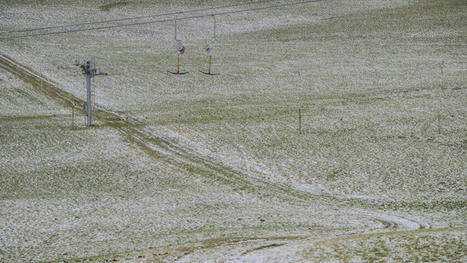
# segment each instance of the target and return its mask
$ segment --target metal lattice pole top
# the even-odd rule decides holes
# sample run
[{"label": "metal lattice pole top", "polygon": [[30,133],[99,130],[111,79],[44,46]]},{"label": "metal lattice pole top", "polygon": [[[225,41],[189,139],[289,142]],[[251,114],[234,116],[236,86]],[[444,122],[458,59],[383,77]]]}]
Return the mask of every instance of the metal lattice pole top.
[{"label": "metal lattice pole top", "polygon": [[93,106],[92,102],[92,98],[91,79],[96,76],[99,75],[107,75],[107,73],[103,73],[99,72],[98,71],[95,67],[95,63],[94,63],[90,61],[89,60],[82,64],[80,64],[80,63],[79,58],[75,59],[75,65],[80,67],[83,74],[86,75],[86,85],[87,99],[86,106],[85,110],[87,111],[87,120],[86,125],[91,127],[92,123],[92,110]]}]

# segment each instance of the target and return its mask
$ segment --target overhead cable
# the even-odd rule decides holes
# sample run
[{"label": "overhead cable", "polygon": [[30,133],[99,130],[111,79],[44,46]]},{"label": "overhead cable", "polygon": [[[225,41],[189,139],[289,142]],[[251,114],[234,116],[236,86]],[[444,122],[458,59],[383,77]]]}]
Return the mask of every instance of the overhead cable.
[{"label": "overhead cable", "polygon": [[86,25],[102,24],[105,23],[118,22],[132,20],[151,18],[166,16],[174,15],[178,15],[213,10],[231,8],[249,5],[266,3],[278,1],[279,0],[259,0],[261,1],[247,2],[237,4],[220,6],[207,8],[195,9],[188,10],[175,12],[155,14],[153,15],[140,16],[121,18],[119,19],[105,20],[90,22],[53,26],[32,28],[26,29],[6,31],[2,31],[1,33],[20,33],[37,31],[44,30],[62,28],[79,26]]},{"label": "overhead cable", "polygon": [[[125,24],[104,26],[88,28],[84,28],[51,32],[24,35],[0,38],[0,40],[8,40],[22,38],[41,36],[62,34],[89,31],[115,28],[135,26],[145,25],[173,21],[173,17],[168,19],[154,20],[153,21],[139,22]],[[177,18],[177,20],[188,20],[201,18],[206,17],[215,16],[219,16],[233,14],[271,9],[276,8],[291,6],[306,4],[311,3],[325,1],[323,0],[309,0],[307,1],[302,1],[291,3],[287,3],[254,8],[245,9],[229,11],[213,13],[192,16],[188,16]]]}]

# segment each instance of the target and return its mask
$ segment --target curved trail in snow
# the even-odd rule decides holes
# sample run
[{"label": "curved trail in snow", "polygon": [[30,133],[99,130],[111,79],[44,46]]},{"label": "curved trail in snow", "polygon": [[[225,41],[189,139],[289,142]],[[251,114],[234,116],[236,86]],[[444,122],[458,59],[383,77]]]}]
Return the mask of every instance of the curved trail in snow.
[{"label": "curved trail in snow", "polygon": [[[316,202],[318,199],[332,201],[345,206],[344,199],[330,195],[318,195],[294,189],[289,186],[276,184],[253,176],[241,170],[229,166],[214,158],[202,155],[198,152],[158,135],[156,131],[145,128],[145,124],[137,121],[128,122],[122,121],[123,117],[109,110],[98,107],[96,117],[106,123],[117,129],[123,134],[127,136],[147,152],[155,156],[164,158],[172,164],[186,168],[188,167],[208,177],[212,180],[231,185],[233,189],[248,188],[259,195],[273,192],[275,196],[292,203],[304,205]],[[0,55],[0,67],[14,74],[24,81],[38,87],[41,81],[45,83],[42,91],[47,95],[69,105],[79,105],[85,101],[59,88],[53,82],[30,69],[5,56]],[[419,222],[396,215],[377,211],[358,208],[351,213],[355,216],[360,216],[363,220],[378,221],[382,227],[378,229],[371,229],[372,233],[390,233],[389,231],[381,232],[381,230],[389,230],[394,233],[398,230],[416,230],[430,228],[428,224]],[[256,250],[260,250],[282,246],[280,242],[286,241],[277,236],[275,244],[259,244]],[[105,116],[111,116],[111,121],[107,120]],[[250,240],[257,240],[260,238],[253,238]],[[197,249],[203,249],[202,245]]]},{"label": "curved trail in snow", "polygon": [[362,211],[362,213],[367,213],[365,214],[379,221],[385,225],[386,227],[384,228],[399,229],[415,230],[422,229],[429,229],[430,225],[424,222],[418,222],[412,219],[408,219],[400,216],[389,214],[382,212],[379,213],[375,212]]}]

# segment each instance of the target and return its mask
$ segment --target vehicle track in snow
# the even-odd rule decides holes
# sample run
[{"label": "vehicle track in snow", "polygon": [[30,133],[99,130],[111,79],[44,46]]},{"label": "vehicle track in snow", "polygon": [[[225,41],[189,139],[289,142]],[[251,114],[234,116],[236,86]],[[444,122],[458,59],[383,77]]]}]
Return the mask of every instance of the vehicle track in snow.
[{"label": "vehicle track in snow", "polygon": [[228,262],[252,262],[250,258],[251,254],[273,255],[271,250],[278,248],[286,250],[291,254],[299,253],[309,256],[316,247],[329,246],[341,242],[352,240],[358,240],[368,238],[377,238],[397,236],[436,233],[440,233],[454,231],[466,231],[466,227],[456,227],[452,228],[422,229],[389,231],[383,232],[352,233],[329,237],[320,238],[301,236],[254,237],[245,237],[217,238],[179,245],[155,247],[126,253],[109,255],[104,256],[105,260],[116,262],[156,262],[160,261],[165,262],[195,262],[206,261],[211,262],[213,258],[222,259]]},{"label": "vehicle track in snow", "polygon": [[[116,128],[125,135],[130,138],[147,152],[151,152],[155,157],[164,158],[171,163],[192,171],[211,178],[237,187],[237,190],[245,187],[253,191],[270,195],[272,190],[277,195],[288,200],[301,204],[319,199],[327,201],[332,201],[345,206],[349,205],[347,201],[352,199],[345,199],[328,194],[322,194],[318,195],[294,189],[288,186],[275,184],[256,178],[249,176],[242,171],[225,165],[211,158],[201,156],[190,149],[176,144],[165,138],[152,134],[150,130],[143,128],[147,125],[135,119],[131,121],[124,121],[124,116],[101,107],[96,107],[96,118],[106,123],[105,125]],[[0,67],[8,71],[17,76],[24,81],[31,84],[47,95],[68,106],[77,105],[81,105],[84,101],[61,89],[52,81],[31,69],[20,64],[7,56],[0,54]],[[404,225],[404,219],[394,221],[396,216],[386,216],[383,221],[380,215],[370,215],[380,222],[385,221],[386,228],[392,228],[396,225]],[[414,223],[420,228],[424,228],[422,224]],[[39,84],[43,81],[43,85]],[[409,228],[413,228],[412,224]]]},{"label": "vehicle track in snow", "polygon": [[[169,163],[205,177],[216,182],[231,186],[232,190],[241,194],[245,192],[257,194],[260,199],[271,200],[279,199],[290,204],[304,206],[318,202],[322,204],[330,203],[334,205],[347,208],[360,205],[364,201],[358,200],[352,203],[352,199],[346,199],[328,194],[318,195],[298,190],[286,185],[275,184],[262,179],[252,177],[243,171],[230,167],[215,159],[203,156],[188,148],[178,144],[158,135],[146,128],[147,124],[136,120],[124,121],[124,116],[102,107],[96,106],[96,118],[102,121],[103,125],[117,129],[125,136],[143,149],[147,153],[157,158],[163,159]],[[73,105],[81,105],[85,101],[61,89],[54,82],[31,69],[16,62],[12,59],[0,54],[0,68],[10,72],[42,92],[69,107]],[[401,230],[413,230],[429,228],[429,225],[386,213],[372,210],[368,209],[353,209],[352,213],[362,219],[380,223],[383,227],[371,230],[374,234],[394,232]]]},{"label": "vehicle track in snow", "polygon": [[[315,199],[318,197],[304,192],[298,192],[286,186],[279,186],[263,180],[250,178],[237,170],[199,156],[189,150],[179,146],[162,137],[157,137],[147,132],[144,128],[145,124],[134,119],[131,121],[123,121],[124,117],[116,113],[101,107],[96,107],[96,118],[104,122],[108,125],[117,129],[129,138],[135,142],[147,152],[158,158],[165,158],[168,162],[189,170],[211,178],[231,185],[237,187],[236,191],[242,188],[249,188],[249,190],[265,195],[271,195],[271,191],[276,191],[275,196],[279,195],[291,201],[301,203],[305,200]],[[16,62],[12,59],[4,55],[0,55],[0,67],[19,77],[22,80],[30,84],[42,92],[69,107],[73,105],[82,105],[84,101],[65,91],[60,89],[52,81],[31,69]],[[331,196],[327,196],[330,200],[335,199]]]}]

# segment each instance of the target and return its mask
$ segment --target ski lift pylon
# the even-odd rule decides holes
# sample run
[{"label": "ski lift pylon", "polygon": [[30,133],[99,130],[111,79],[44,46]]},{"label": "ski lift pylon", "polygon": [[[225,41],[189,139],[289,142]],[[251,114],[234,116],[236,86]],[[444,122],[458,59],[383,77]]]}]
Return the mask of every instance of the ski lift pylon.
[{"label": "ski lift pylon", "polygon": [[[206,75],[219,75],[219,73],[211,73],[211,66],[212,58],[213,46],[212,44],[208,42],[209,43],[205,46],[204,50],[209,58],[209,61],[208,72],[200,71],[202,73]],[[212,42],[214,42],[216,37],[216,20],[215,15],[212,15],[214,23],[213,24],[213,35]]]},{"label": "ski lift pylon", "polygon": [[185,47],[182,41],[177,38],[177,21],[175,18],[174,22],[175,28],[174,32],[175,36],[174,37],[177,43],[176,42],[177,61],[177,72],[167,71],[169,73],[176,75],[183,75],[188,73],[190,72],[181,72],[180,69],[180,65],[181,55],[184,54],[185,50]]}]

